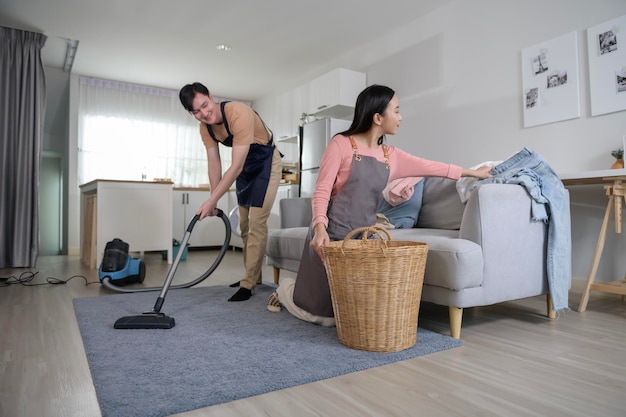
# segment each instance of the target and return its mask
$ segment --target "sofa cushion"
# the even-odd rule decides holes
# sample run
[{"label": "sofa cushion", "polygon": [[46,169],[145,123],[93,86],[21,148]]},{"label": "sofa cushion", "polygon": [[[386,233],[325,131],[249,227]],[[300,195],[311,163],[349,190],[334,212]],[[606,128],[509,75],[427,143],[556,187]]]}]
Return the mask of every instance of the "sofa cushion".
[{"label": "sofa cushion", "polygon": [[268,232],[268,238],[266,250],[266,255],[267,255],[273,258],[280,258],[300,261],[301,258],[305,241],[309,228],[310,227],[291,227],[293,228],[279,229],[270,229]]},{"label": "sofa cushion", "polygon": [[424,228],[454,230],[459,230],[465,207],[461,200],[456,188],[456,181],[451,179],[436,177],[425,178],[422,203],[416,228]]},{"label": "sofa cushion", "polygon": [[414,229],[395,229],[389,231],[394,240],[404,240],[427,243],[429,246],[424,277],[424,284],[448,289],[454,291],[459,291],[469,288],[480,287],[483,282],[483,261],[482,248],[474,242],[459,238],[459,232],[454,230],[426,229],[412,228]]}]

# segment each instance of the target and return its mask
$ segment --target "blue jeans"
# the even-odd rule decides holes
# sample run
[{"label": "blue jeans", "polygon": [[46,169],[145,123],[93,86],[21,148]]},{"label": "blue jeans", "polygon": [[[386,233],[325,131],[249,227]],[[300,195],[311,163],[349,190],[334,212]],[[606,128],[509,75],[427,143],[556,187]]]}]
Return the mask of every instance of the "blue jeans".
[{"label": "blue jeans", "polygon": [[494,177],[477,181],[476,186],[487,183],[501,183],[518,184],[525,187],[532,199],[531,214],[533,220],[547,222],[548,226],[547,258],[546,265],[549,289],[555,311],[568,310],[568,295],[571,278],[571,231],[568,202],[565,189],[558,176],[540,155],[524,147],[521,151],[495,167],[490,172]]}]

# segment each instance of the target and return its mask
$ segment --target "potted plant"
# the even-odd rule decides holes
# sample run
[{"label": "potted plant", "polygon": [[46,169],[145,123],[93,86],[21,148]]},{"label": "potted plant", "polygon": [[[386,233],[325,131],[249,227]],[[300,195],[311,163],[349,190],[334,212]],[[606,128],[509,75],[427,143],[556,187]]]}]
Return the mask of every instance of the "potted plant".
[{"label": "potted plant", "polygon": [[300,117],[301,125],[302,126],[310,121],[309,119],[314,115],[303,112]]},{"label": "potted plant", "polygon": [[624,168],[624,163],[623,156],[624,150],[622,149],[616,149],[612,151],[611,150],[611,154],[616,160],[612,166],[611,165],[611,169],[620,169]]}]

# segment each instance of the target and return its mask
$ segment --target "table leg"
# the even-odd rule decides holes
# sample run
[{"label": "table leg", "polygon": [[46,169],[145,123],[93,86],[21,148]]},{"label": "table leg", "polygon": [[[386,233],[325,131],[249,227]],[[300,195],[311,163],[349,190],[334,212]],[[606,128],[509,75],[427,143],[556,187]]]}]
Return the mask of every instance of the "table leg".
[{"label": "table leg", "polygon": [[588,303],[590,288],[595,279],[600,260],[603,250],[606,238],[606,234],[614,205],[613,201],[615,196],[611,193],[603,221],[592,261],[592,264],[587,279],[585,288],[582,295],[578,310],[580,312],[585,312]]},{"label": "table leg", "polygon": [[614,185],[612,188],[612,195],[617,196],[614,198],[615,228],[615,233],[620,234],[622,233],[622,199],[624,196],[624,189],[621,180],[616,180]]}]

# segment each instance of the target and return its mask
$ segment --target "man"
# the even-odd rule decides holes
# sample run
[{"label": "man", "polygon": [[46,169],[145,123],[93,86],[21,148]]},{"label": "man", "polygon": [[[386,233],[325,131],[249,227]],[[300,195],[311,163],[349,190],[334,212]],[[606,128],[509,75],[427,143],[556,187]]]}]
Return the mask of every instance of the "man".
[{"label": "man", "polygon": [[[256,285],[260,280],[267,239],[267,221],[276,196],[282,173],[281,155],[273,142],[273,135],[256,112],[247,105],[237,102],[225,102],[217,103],[206,87],[199,82],[186,85],[180,90],[179,96],[182,106],[200,122],[200,133],[207,152],[209,181],[211,189],[210,198],[201,205],[196,214],[200,214],[200,218],[217,215],[217,203],[235,182],[238,202],[245,271],[245,275],[238,283],[232,284],[241,288],[227,301],[244,301],[249,299]],[[232,164],[222,173],[222,166],[218,144],[232,147]]]}]

